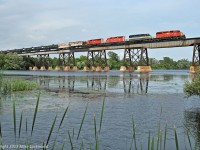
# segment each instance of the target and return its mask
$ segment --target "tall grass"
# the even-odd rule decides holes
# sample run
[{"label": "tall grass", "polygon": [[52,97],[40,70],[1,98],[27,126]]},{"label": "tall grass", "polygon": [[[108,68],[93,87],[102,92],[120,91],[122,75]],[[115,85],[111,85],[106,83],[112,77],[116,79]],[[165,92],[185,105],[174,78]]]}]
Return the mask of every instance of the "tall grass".
[{"label": "tall grass", "polygon": [[14,131],[15,141],[16,139],[16,113],[15,104],[15,100],[13,100],[13,120],[14,124],[13,122],[14,127]]},{"label": "tall grass", "polygon": [[82,126],[84,122],[87,110],[88,106],[88,102],[84,112],[81,123],[79,129],[77,137],[77,141],[78,140],[82,127]]},{"label": "tall grass", "polygon": [[25,91],[34,89],[38,88],[37,84],[35,82],[19,79],[11,79],[3,81],[2,86],[2,91],[5,95],[6,94],[10,92],[17,91]]},{"label": "tall grass", "polygon": [[4,76],[3,72],[0,71],[0,94],[5,94],[15,91],[24,91],[36,89],[38,88],[38,86],[35,82],[26,80],[24,79],[6,79]]},{"label": "tall grass", "polygon": [[178,137],[177,136],[176,127],[174,125],[174,132],[175,138],[176,150],[179,150]]},{"label": "tall grass", "polygon": [[47,146],[49,141],[51,137],[52,132],[54,128],[57,117],[57,113],[52,124],[49,134],[47,139],[46,146]]},{"label": "tall grass", "polygon": [[37,114],[38,110],[39,103],[40,97],[40,91],[37,98],[37,101],[34,114],[32,125],[31,136],[32,136],[33,131],[34,127]]}]

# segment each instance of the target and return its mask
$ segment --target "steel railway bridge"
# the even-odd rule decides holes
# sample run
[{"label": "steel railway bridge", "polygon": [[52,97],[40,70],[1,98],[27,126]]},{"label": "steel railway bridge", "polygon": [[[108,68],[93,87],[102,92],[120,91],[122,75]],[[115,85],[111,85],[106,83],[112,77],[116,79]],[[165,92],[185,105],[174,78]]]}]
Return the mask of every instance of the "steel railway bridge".
[{"label": "steel railway bridge", "polygon": [[[7,50],[0,51],[0,53],[6,54],[9,53],[16,53],[21,56],[25,57],[29,57],[35,55],[36,55],[39,61],[41,67],[40,70],[53,70],[51,64],[47,63],[49,65],[45,66],[44,60],[47,60],[44,58],[49,58],[49,54],[59,54],[59,60],[55,70],[60,70],[60,67],[63,66],[63,70],[67,71],[71,71],[70,64],[74,64],[72,70],[77,71],[78,69],[75,60],[74,53],[81,52],[87,52],[87,64],[83,70],[86,71],[102,71],[102,67],[104,67],[104,71],[109,71],[109,66],[107,65],[106,50],[117,50],[121,49],[124,50],[124,60],[122,65],[120,69],[122,71],[134,71],[134,67],[137,67],[137,72],[147,72],[151,71],[151,67],[149,65],[148,49],[165,48],[182,47],[193,46],[192,66],[190,68],[190,72],[195,72],[199,69],[200,63],[200,37],[195,38],[179,39],[157,39],[155,38],[150,40],[142,41],[138,41],[136,40],[132,41],[128,41],[113,43],[104,43],[95,45],[91,45],[73,46],[66,48],[59,48],[58,45],[52,45],[35,47]],[[33,67],[28,68],[31,70],[38,70],[37,64]]]}]

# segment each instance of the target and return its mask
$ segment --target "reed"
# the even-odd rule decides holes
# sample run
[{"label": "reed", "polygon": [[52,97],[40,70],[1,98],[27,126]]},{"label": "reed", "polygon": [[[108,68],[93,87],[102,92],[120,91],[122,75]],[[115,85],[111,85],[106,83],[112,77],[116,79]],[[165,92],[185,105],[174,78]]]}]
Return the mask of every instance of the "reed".
[{"label": "reed", "polygon": [[84,143],[82,138],[81,147],[80,145],[80,150],[85,149],[83,147],[83,143]]},{"label": "reed", "polygon": [[[2,132],[1,125],[1,121],[0,124],[0,145],[4,145],[2,143]],[[1,149],[2,149],[2,148],[1,147]]]},{"label": "reed", "polygon": [[69,106],[68,104],[67,108],[66,108],[61,120],[60,124],[58,129],[60,129],[61,126],[67,113]]},{"label": "reed", "polygon": [[57,117],[57,113],[52,124],[49,134],[47,139],[46,146],[47,146],[51,136],[52,132],[54,128]]},{"label": "reed", "polygon": [[152,137],[151,146],[151,150],[154,150],[154,136]]},{"label": "reed", "polygon": [[159,148],[160,140],[160,121],[158,127],[157,139],[156,150],[160,149]]},{"label": "reed", "polygon": [[40,91],[37,98],[37,101],[34,114],[32,125],[31,136],[32,136],[33,131],[36,118],[38,110],[39,103],[40,97]]},{"label": "reed", "polygon": [[95,114],[94,116],[94,127],[95,137],[96,145],[95,149],[98,150],[99,150],[98,136],[97,133],[96,120]]},{"label": "reed", "polygon": [[64,150],[65,142],[64,140],[62,147],[62,150]]},{"label": "reed", "polygon": [[192,146],[189,134],[189,133],[188,129],[186,133],[187,133],[187,136],[190,148],[192,150]]},{"label": "reed", "polygon": [[4,79],[1,86],[2,86],[2,90],[4,94],[6,94],[13,91],[23,91],[32,90],[38,88],[37,84],[36,83],[32,81],[28,81],[20,79],[12,79],[8,80],[8,79],[4,81]]},{"label": "reed", "polygon": [[13,122],[14,126],[14,131],[15,141],[16,139],[16,111],[15,104],[15,100],[13,100],[13,120],[14,124]]},{"label": "reed", "polygon": [[99,132],[99,134],[101,130],[103,117],[104,111],[105,97],[104,97],[101,111],[101,118],[100,116],[101,120],[100,118]]},{"label": "reed", "polygon": [[28,129],[28,125],[27,116],[26,118],[26,136],[27,134]]},{"label": "reed", "polygon": [[148,142],[148,150],[150,150],[151,145],[150,140],[151,139],[150,135],[150,131],[149,130]]},{"label": "reed", "polygon": [[86,114],[88,106],[88,102],[87,105],[85,109],[84,114],[82,118],[81,124],[78,132],[77,139],[78,140],[82,127],[82,125],[83,125]]},{"label": "reed", "polygon": [[73,150],[74,149],[72,141],[69,130],[68,129],[68,134],[70,142],[71,148],[71,150]]},{"label": "reed", "polygon": [[166,145],[166,141],[167,131],[167,124],[165,125],[164,138],[164,150],[165,150]]},{"label": "reed", "polygon": [[178,137],[177,136],[176,127],[174,125],[174,132],[175,138],[176,150],[179,150]]},{"label": "reed", "polygon": [[132,126],[133,134],[131,148],[129,149],[132,149],[132,145],[134,141],[135,149],[136,150],[137,150],[136,136],[136,132],[134,118],[132,114]]},{"label": "reed", "polygon": [[21,113],[20,119],[19,132],[19,139],[20,137],[21,130],[22,124],[22,120],[23,116],[22,118],[23,114],[23,110]]}]

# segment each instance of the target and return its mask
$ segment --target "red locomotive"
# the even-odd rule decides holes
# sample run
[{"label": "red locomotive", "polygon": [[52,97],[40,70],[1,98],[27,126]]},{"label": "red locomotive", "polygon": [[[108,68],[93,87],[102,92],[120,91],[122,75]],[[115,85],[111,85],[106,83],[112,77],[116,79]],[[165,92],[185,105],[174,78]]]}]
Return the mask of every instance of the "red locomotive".
[{"label": "red locomotive", "polygon": [[186,34],[184,34],[179,30],[173,30],[169,31],[165,31],[157,32],[156,34],[156,38],[178,38],[185,39],[186,38],[185,35]]},{"label": "red locomotive", "polygon": [[103,43],[103,39],[101,38],[97,39],[88,40],[86,43],[88,45],[99,44]]},{"label": "red locomotive", "polygon": [[125,40],[125,36],[116,36],[118,37],[113,37],[107,38],[106,43],[120,42],[126,41]]}]

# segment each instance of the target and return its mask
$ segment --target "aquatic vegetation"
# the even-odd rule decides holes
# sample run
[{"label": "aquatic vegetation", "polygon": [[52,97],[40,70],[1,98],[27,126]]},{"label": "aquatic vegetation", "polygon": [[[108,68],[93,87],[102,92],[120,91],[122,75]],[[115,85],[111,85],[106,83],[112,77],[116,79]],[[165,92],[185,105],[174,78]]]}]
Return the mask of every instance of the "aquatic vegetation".
[{"label": "aquatic vegetation", "polygon": [[16,91],[24,91],[36,89],[38,88],[38,86],[35,82],[26,80],[24,79],[20,79],[10,78],[12,79],[5,78],[3,72],[0,71],[0,94],[5,94]]},{"label": "aquatic vegetation", "polygon": [[195,76],[192,82],[186,81],[184,87],[184,93],[189,97],[190,96],[197,95],[195,96],[200,96],[200,73],[199,71],[196,75],[195,73]]},{"label": "aquatic vegetation", "polygon": [[29,81],[21,79],[6,79],[8,80],[3,80],[2,86],[1,88],[2,92],[6,94],[7,93],[14,91],[23,91],[32,90],[38,88],[37,84],[35,82],[31,81]]}]

